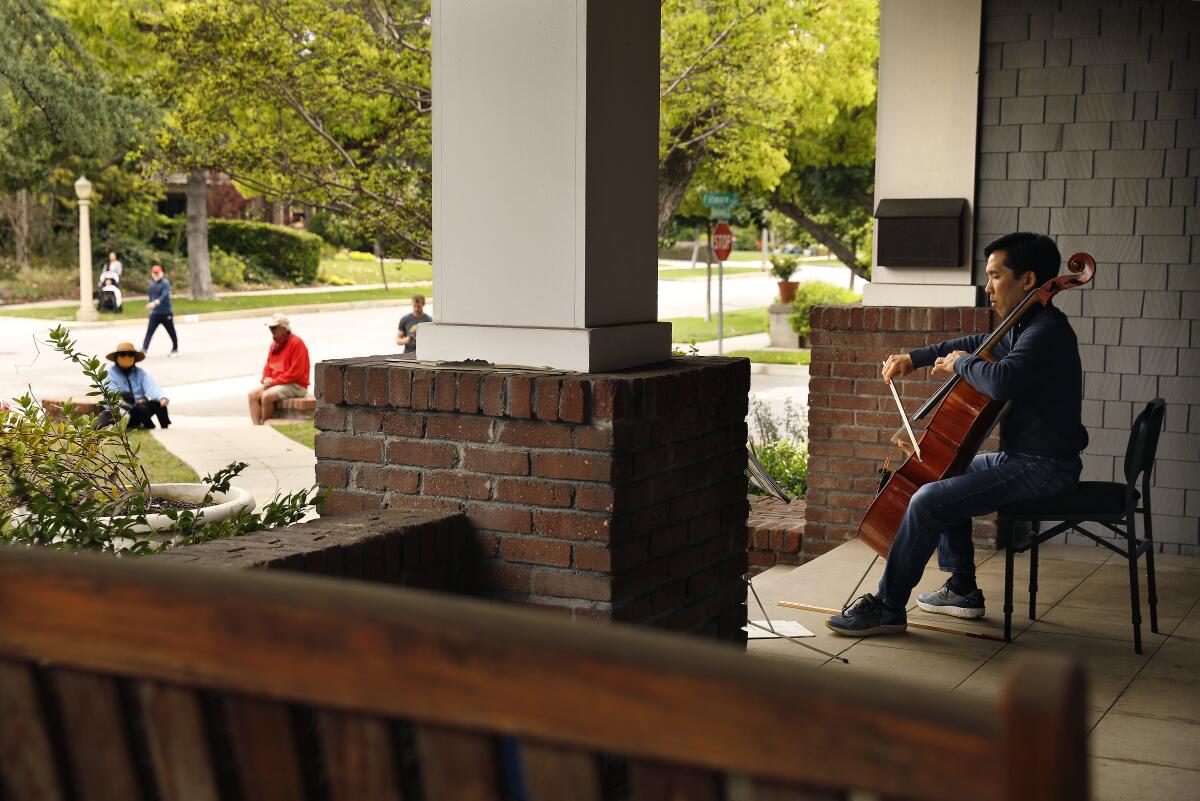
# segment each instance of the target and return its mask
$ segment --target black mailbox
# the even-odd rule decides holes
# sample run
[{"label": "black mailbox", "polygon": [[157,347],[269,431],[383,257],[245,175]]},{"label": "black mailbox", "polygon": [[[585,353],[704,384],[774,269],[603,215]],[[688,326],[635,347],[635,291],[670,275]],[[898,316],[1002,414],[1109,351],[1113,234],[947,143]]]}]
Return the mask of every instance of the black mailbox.
[{"label": "black mailbox", "polygon": [[929,198],[925,199],[885,199],[880,201],[874,215],[879,220],[877,232],[877,260],[879,265],[891,267],[960,267],[963,263],[963,220],[968,201],[960,198]]}]

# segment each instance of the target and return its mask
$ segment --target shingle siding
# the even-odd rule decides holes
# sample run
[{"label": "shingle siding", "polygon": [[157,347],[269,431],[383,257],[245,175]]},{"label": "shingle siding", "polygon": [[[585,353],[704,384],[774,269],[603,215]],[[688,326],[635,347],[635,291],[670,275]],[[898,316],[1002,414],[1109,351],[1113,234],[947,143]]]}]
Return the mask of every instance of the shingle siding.
[{"label": "shingle siding", "polygon": [[1014,228],[1046,232],[1057,240],[1064,257],[1082,249],[1097,258],[1098,272],[1091,287],[1062,294],[1055,303],[1069,316],[1078,339],[1085,371],[1084,421],[1093,440],[1084,456],[1084,479],[1119,480],[1130,422],[1147,400],[1162,396],[1169,403],[1154,481],[1155,538],[1165,552],[1200,553],[1200,216],[1196,207],[1200,160],[1200,2],[1173,0],[1151,5],[1093,0],[984,0],[978,183],[976,195],[976,259],[984,243]]}]

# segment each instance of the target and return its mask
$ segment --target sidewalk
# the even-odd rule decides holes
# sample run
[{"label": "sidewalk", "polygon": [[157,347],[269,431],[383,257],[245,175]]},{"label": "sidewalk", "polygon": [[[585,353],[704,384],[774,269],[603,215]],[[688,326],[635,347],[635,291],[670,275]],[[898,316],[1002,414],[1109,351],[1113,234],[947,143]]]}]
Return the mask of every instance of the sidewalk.
[{"label": "sidewalk", "polygon": [[154,429],[154,436],[163,446],[190,466],[202,477],[237,461],[245,462],[249,465],[234,482],[252,494],[259,509],[278,493],[289,493],[313,487],[316,459],[314,451],[282,435],[269,426],[253,426],[247,417],[205,417],[173,415],[173,424],[168,430]]}]

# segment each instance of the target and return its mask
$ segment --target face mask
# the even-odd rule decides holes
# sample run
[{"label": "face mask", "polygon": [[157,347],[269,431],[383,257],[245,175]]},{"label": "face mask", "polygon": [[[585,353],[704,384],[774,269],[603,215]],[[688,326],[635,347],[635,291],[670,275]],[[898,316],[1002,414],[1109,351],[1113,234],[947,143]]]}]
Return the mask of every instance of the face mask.
[{"label": "face mask", "polygon": [[117,365],[123,369],[129,369],[135,365],[135,357],[122,355],[117,357],[116,361]]}]

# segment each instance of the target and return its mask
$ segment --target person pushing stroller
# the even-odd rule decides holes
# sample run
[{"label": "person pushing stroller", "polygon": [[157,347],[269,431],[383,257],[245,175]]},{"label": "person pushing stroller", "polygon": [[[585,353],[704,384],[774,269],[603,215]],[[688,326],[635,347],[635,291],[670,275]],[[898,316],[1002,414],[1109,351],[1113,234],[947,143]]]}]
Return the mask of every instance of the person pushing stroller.
[{"label": "person pushing stroller", "polygon": [[100,273],[98,285],[95,295],[96,306],[99,311],[119,312],[123,311],[123,298],[120,286],[121,270],[113,270],[110,264],[106,264],[104,270]]}]

